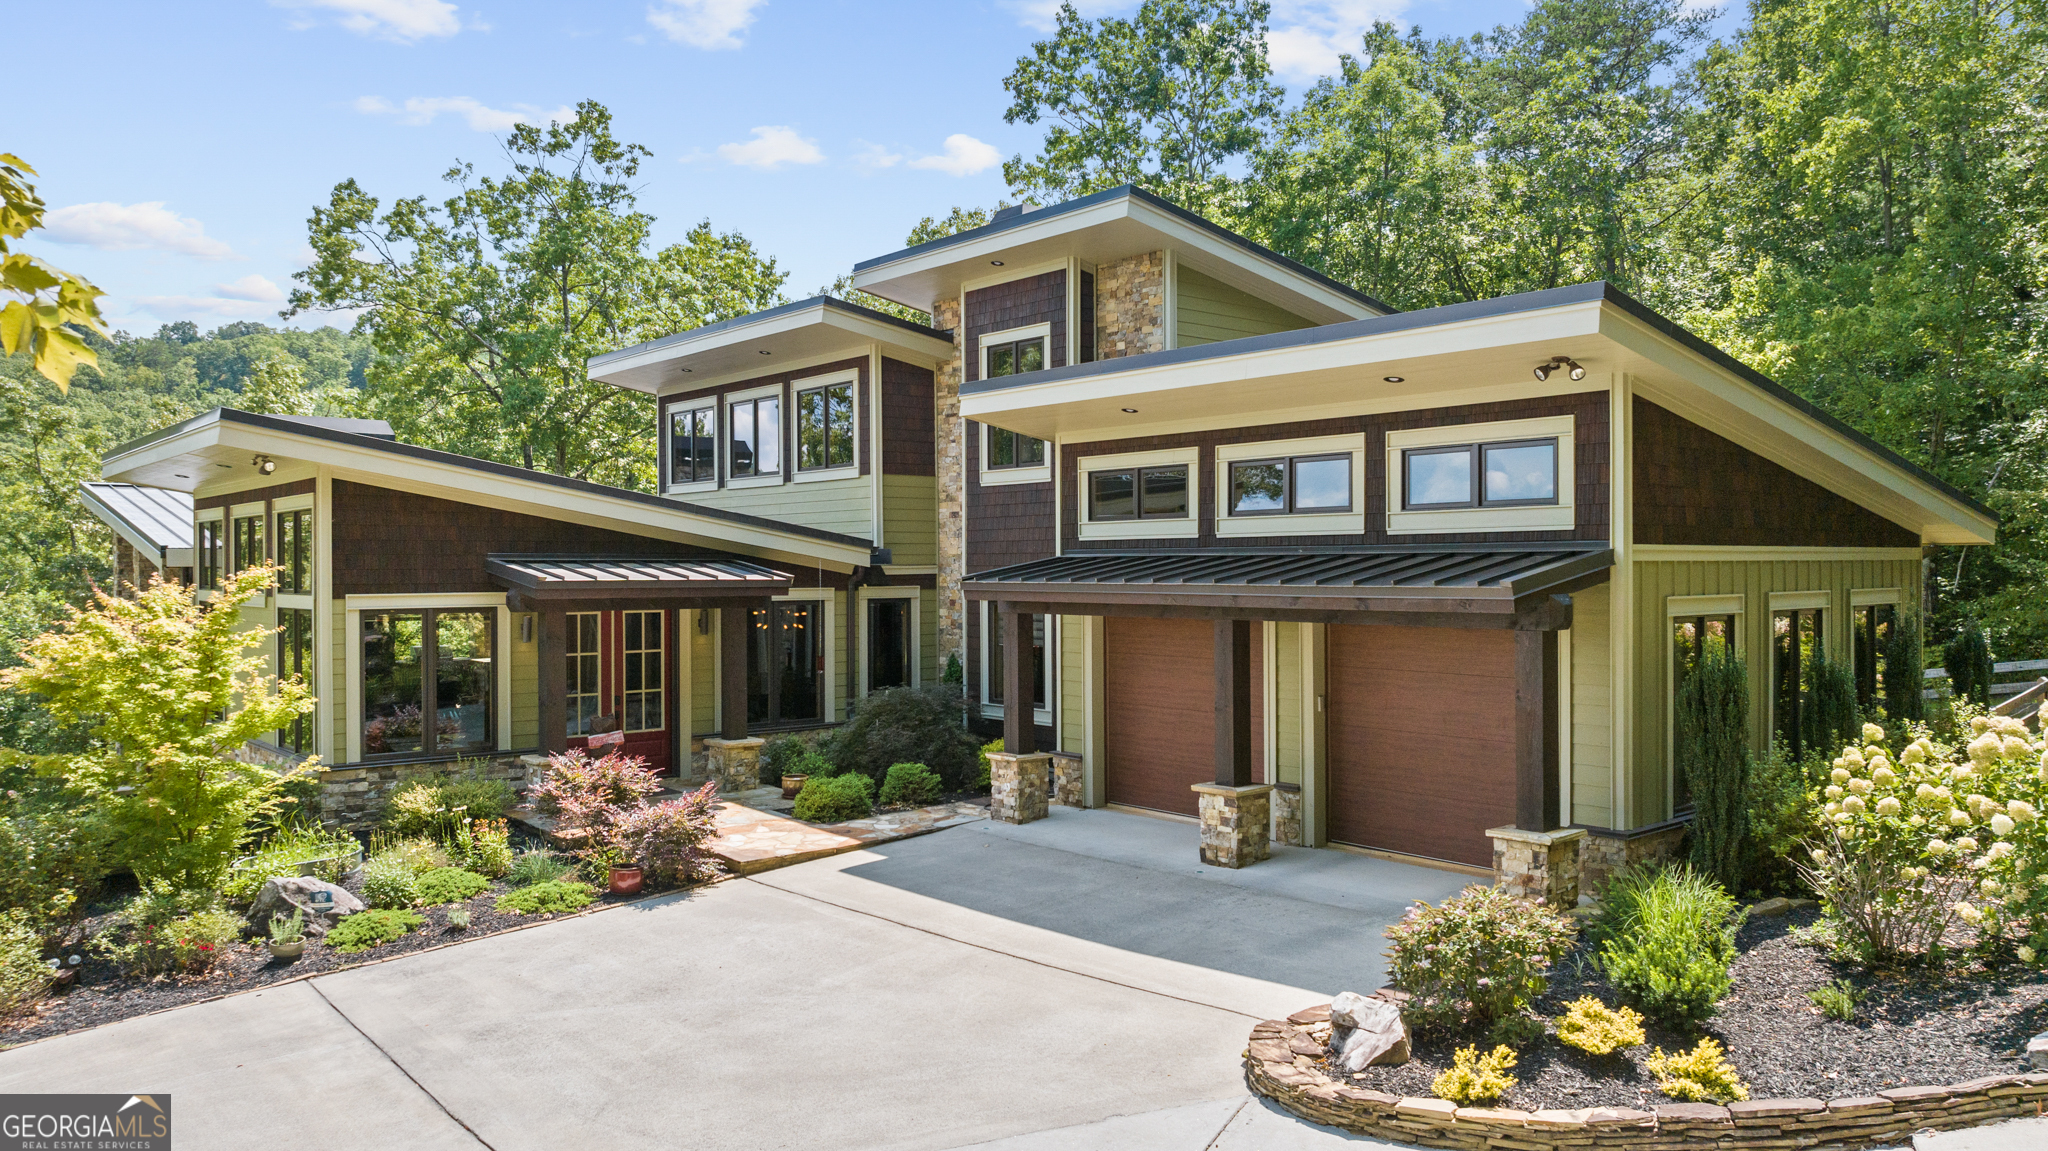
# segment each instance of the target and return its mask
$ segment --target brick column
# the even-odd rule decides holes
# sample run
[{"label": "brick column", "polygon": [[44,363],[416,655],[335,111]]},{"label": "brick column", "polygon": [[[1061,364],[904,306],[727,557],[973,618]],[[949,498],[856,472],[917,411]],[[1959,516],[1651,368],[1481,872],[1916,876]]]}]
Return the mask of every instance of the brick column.
[{"label": "brick column", "polygon": [[1200,822],[1200,859],[1204,864],[1236,869],[1270,858],[1269,822],[1272,785],[1262,784],[1235,786],[1220,784],[1196,784],[1190,786],[1198,795]]},{"label": "brick column", "polygon": [[988,754],[991,778],[990,819],[1000,822],[1022,824],[1046,818],[1048,814],[1046,787],[1050,755],[1043,753],[1020,754],[1008,752],[992,752]]},{"label": "brick column", "polygon": [[1486,831],[1494,845],[1495,884],[1504,885],[1515,895],[1540,900],[1561,912],[1577,906],[1580,889],[1580,850],[1587,834],[1584,829],[1533,831],[1512,827],[1496,827]]}]

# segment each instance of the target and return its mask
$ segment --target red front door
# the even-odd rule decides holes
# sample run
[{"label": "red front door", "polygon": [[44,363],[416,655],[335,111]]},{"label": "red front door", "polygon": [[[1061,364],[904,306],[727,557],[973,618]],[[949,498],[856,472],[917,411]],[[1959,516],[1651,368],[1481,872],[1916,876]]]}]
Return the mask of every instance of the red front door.
[{"label": "red front door", "polygon": [[645,760],[657,773],[668,774],[672,767],[671,725],[675,696],[668,671],[674,620],[670,612],[630,610],[571,614],[569,618],[567,666],[569,746],[598,754],[616,750]]}]

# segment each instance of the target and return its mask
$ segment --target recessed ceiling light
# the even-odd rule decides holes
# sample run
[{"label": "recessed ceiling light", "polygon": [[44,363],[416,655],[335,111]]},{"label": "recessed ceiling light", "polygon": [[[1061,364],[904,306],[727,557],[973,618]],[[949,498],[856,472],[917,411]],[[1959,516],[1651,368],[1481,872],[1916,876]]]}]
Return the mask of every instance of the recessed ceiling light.
[{"label": "recessed ceiling light", "polygon": [[1382,377],[1384,382],[1393,383],[1399,383],[1404,382],[1404,377],[1392,375]]},{"label": "recessed ceiling light", "polygon": [[1120,409],[1127,414],[1137,414],[1138,409],[1127,407]]},{"label": "recessed ceiling light", "polygon": [[191,477],[189,475],[181,474],[174,474],[174,478],[184,479],[188,479]]},{"label": "recessed ceiling light", "polygon": [[1004,261],[997,259],[990,260],[991,266],[1003,266]]},{"label": "recessed ceiling light", "polygon": [[232,469],[233,465],[225,463],[217,463],[216,466],[223,469]]},{"label": "recessed ceiling light", "polygon": [[693,369],[688,367],[684,367],[679,369],[681,372],[688,373],[693,371]]}]

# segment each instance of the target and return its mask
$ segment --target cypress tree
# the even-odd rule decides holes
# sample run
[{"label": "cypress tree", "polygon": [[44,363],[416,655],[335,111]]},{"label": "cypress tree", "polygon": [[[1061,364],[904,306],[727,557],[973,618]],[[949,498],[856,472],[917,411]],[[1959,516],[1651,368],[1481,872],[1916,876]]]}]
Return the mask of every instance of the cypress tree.
[{"label": "cypress tree", "polygon": [[1816,655],[1808,661],[1805,673],[1808,689],[1807,698],[1801,712],[1801,741],[1805,749],[1827,752],[1831,756],[1847,743],[1860,744],[1860,717],[1854,673],[1850,666]]},{"label": "cypress tree", "polygon": [[1969,621],[1944,647],[1944,662],[1954,697],[1958,700],[1969,700],[1984,706],[1989,705],[1989,690],[1993,676],[1992,657],[1983,629],[1974,621]]},{"label": "cypress tree", "polygon": [[1925,720],[1923,627],[1921,616],[1917,609],[1902,604],[1897,610],[1885,650],[1884,696],[1887,716],[1894,721],[1921,721]]},{"label": "cypress tree", "polygon": [[1694,867],[1732,891],[1738,888],[1742,872],[1742,850],[1747,828],[1746,796],[1752,771],[1748,726],[1749,712],[1747,672],[1742,662],[1724,648],[1709,647],[1677,692],[1675,752],[1695,804],[1691,856]]}]

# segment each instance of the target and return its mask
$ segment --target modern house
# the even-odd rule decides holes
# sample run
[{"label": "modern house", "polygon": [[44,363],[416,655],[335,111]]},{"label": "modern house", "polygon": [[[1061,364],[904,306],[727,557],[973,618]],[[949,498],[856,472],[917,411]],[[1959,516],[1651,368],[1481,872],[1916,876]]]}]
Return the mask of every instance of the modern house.
[{"label": "modern house", "polygon": [[854,286],[932,317],[929,328],[833,299],[809,299],[593,359],[591,376],[656,398],[660,492],[629,493],[275,417],[213,412],[110,454],[105,478],[193,494],[200,594],[227,568],[259,555],[306,556],[304,583],[245,610],[311,636],[281,664],[318,668],[322,711],[294,746],[344,765],[571,745],[619,724],[630,748],[670,764],[698,745],[737,764],[743,735],[837,720],[868,690],[937,679],[956,658],[971,696],[1008,744],[997,765],[997,815],[1029,819],[1043,803],[1048,752],[1072,801],[1202,820],[1205,859],[1237,866],[1263,857],[1267,837],[1543,878],[1582,856],[1591,870],[1669,846],[1688,804],[1670,750],[1673,689],[1706,644],[1729,643],[1750,667],[1756,745],[1798,733],[1803,669],[1816,653],[1856,666],[1868,703],[1917,686],[1887,684],[1881,652],[1894,618],[1919,604],[1923,547],[1993,541],[1992,512],[1603,283],[1401,313],[1141,190],[1120,188],[1045,208],[1005,209],[991,224],[858,264]]}]

